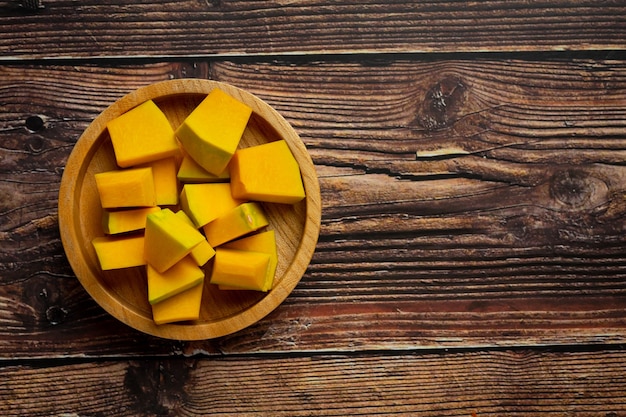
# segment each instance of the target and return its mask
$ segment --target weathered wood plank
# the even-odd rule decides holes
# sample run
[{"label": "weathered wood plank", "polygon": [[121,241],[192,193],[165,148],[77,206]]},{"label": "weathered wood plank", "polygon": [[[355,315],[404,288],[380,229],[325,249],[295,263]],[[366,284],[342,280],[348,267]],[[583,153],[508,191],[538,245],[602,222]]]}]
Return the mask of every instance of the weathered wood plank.
[{"label": "weathered wood plank", "polygon": [[[626,65],[625,61],[421,60],[406,59],[377,61],[273,62],[247,64],[239,62],[158,63],[121,66],[0,66],[0,100],[11,104],[0,112],[0,186],[4,190],[0,208],[0,273],[1,319],[12,326],[1,335],[0,355],[14,357],[57,355],[110,355],[176,353],[318,350],[401,349],[432,347],[626,342],[626,255],[624,243],[626,124]],[[314,259],[301,283],[281,307],[255,327],[217,341],[177,344],[144,337],[104,316],[73,279],[60,245],[56,223],[56,196],[63,165],[76,139],[92,118],[118,96],[148,82],[183,76],[209,77],[245,87],[277,108],[295,127],[310,150],[319,173],[323,204],[323,229]],[[120,332],[119,344],[109,347],[107,335]]]},{"label": "weathered wood plank", "polygon": [[45,8],[32,13],[19,8],[16,2],[6,2],[0,9],[0,50],[4,59],[121,57],[168,57],[228,55],[315,54],[369,52],[461,52],[512,51],[612,50],[623,49],[626,36],[626,9],[620,1],[597,2],[564,0],[547,2],[533,1],[382,2],[375,0],[355,3],[346,0],[329,2],[281,1],[219,1],[133,2],[111,1],[104,3],[93,0],[84,0],[80,2],[44,1]]},{"label": "weathered wood plank", "polygon": [[408,355],[291,357],[244,357],[209,359],[173,359],[61,364],[6,366],[2,368],[3,382],[0,392],[0,411],[3,416],[96,415],[141,416],[241,415],[336,416],[356,415],[501,416],[535,415],[618,416],[626,412],[626,379],[623,370],[626,365],[626,353],[620,350],[592,352],[542,352],[516,351],[428,353]]},{"label": "weathered wood plank", "polygon": [[[302,133],[321,174],[324,208],[323,232],[310,271],[288,302],[308,304],[289,326],[277,326],[269,334],[292,335],[299,328],[297,337],[286,337],[284,344],[305,345],[309,337],[330,340],[356,348],[377,348],[393,332],[392,340],[404,346],[415,344],[459,343],[464,344],[538,342],[537,329],[548,342],[560,337],[575,342],[588,328],[580,314],[597,317],[600,330],[590,341],[618,341],[624,324],[624,240],[623,236],[624,152],[626,141],[623,69],[605,67],[609,62],[442,61],[423,64],[401,61],[380,68],[356,63],[317,65],[251,71],[238,65],[215,64],[211,74],[251,88],[262,85],[263,92]],[[284,79],[312,80],[298,84],[296,96],[284,95]],[[351,322],[352,333],[333,332],[337,321]],[[369,335],[358,341],[353,336],[365,332]],[[312,81],[325,73],[322,84]],[[482,340],[472,337],[480,332]]]}]

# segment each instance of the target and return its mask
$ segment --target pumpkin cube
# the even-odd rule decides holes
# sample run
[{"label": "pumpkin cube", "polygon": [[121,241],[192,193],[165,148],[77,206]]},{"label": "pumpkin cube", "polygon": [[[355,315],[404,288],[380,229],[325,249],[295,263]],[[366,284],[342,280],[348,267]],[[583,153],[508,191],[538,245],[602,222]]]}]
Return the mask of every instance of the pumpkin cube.
[{"label": "pumpkin cube", "polygon": [[210,92],[207,96],[190,114],[176,130],[176,135],[191,158],[195,160],[200,166],[211,174],[218,175],[224,171],[236,149],[247,124],[252,111],[250,107],[217,88]]},{"label": "pumpkin cube", "polygon": [[171,267],[191,252],[193,248],[205,239],[203,235],[196,229],[174,214],[171,210],[166,208],[154,213],[148,214],[145,231],[145,259],[153,268],[162,273]]},{"label": "pumpkin cube", "polygon": [[106,234],[117,234],[140,230],[145,228],[147,215],[160,210],[160,207],[148,207],[146,208],[142,208],[119,210],[112,211],[110,210],[105,210],[103,214],[103,229]]},{"label": "pumpkin cube", "polygon": [[268,291],[265,288],[265,283],[270,262],[270,255],[265,253],[222,248],[217,248],[210,283],[235,288],[260,291]]},{"label": "pumpkin cube", "polygon": [[92,241],[96,254],[102,270],[108,270],[142,266],[146,264],[144,257],[144,235],[132,235],[134,236],[115,237],[111,236],[103,237],[95,237]]},{"label": "pumpkin cube", "polygon": [[269,224],[268,220],[260,204],[254,202],[242,203],[203,227],[207,240],[214,248],[222,244],[255,231]]},{"label": "pumpkin cube", "polygon": [[179,149],[172,126],[165,115],[152,100],[149,100],[108,122],[107,127],[112,142],[117,163],[121,167],[129,167],[176,155]]},{"label": "pumpkin cube", "polygon": [[303,199],[305,194],[298,164],[285,141],[279,140],[268,143],[237,150],[229,166],[231,178],[232,192],[234,197],[239,199],[278,203],[294,204]]},{"label": "pumpkin cube", "polygon": [[156,206],[156,197],[152,171],[151,168],[146,167],[142,168],[138,168],[97,173],[94,175],[99,195],[101,204],[103,208],[113,208],[151,206]]},{"label": "pumpkin cube", "polygon": [[165,115],[152,100],[149,100],[110,121],[107,126],[118,166],[124,168],[173,156],[180,152],[172,126]]},{"label": "pumpkin cube", "polygon": [[[275,234],[274,230],[267,230],[267,231],[254,234],[232,241],[222,245],[221,248],[232,249],[265,253],[270,256],[265,278],[261,287],[261,291],[269,291],[272,287],[278,261]],[[220,284],[219,289],[233,289],[221,285]]]},{"label": "pumpkin cube", "polygon": [[150,304],[155,304],[190,288],[202,282],[204,278],[204,272],[190,256],[186,256],[161,274],[148,264],[147,271],[148,297]]},{"label": "pumpkin cube", "polygon": [[153,314],[153,319],[157,325],[175,322],[191,320],[198,320],[200,315],[202,296],[204,285],[200,283],[186,290],[151,306]]},{"label": "pumpkin cube", "polygon": [[232,197],[230,184],[226,183],[208,183],[204,184],[184,184],[180,197],[181,207],[197,227],[201,227],[225,213],[236,207],[243,202]]}]

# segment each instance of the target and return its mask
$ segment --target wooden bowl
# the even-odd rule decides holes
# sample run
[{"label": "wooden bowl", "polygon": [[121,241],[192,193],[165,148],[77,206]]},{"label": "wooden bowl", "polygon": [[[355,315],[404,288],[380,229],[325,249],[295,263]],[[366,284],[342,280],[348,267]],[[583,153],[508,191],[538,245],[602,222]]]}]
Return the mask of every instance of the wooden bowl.
[{"label": "wooden bowl", "polygon": [[[86,290],[108,313],[137,330],[160,337],[179,340],[197,340],[213,338],[233,333],[258,321],[277,307],[290,293],[302,277],[311,260],[319,234],[321,210],[319,184],[311,158],[296,132],[275,110],[254,95],[230,85],[209,80],[183,79],[162,82],[140,88],[117,101],[101,113],[84,132],[77,142],[67,162],[61,182],[59,200],[59,224],[63,246],[74,272]],[[145,268],[136,268],[102,271],[91,243],[93,238],[104,234],[101,222],[102,210],[94,179],[94,173],[117,169],[111,141],[106,126],[109,121],[149,99],[158,104],[175,129],[206,95],[216,86],[251,107],[253,112],[239,146],[244,147],[279,139],[285,139],[299,164],[307,198],[295,205],[277,204],[263,204],[270,223],[269,228],[275,230],[278,250],[278,262],[274,288],[266,293],[250,291],[223,291],[205,281],[200,320],[156,326],[148,301]]]}]

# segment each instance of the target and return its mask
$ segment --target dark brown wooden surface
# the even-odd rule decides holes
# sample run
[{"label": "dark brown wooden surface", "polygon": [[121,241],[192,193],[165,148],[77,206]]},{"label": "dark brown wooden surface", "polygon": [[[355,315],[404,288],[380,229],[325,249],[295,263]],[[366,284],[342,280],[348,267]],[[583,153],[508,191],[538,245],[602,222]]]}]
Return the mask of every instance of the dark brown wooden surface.
[{"label": "dark brown wooden surface", "polygon": [[4,6],[0,31],[5,34],[0,41],[0,47],[12,58],[80,58],[133,56],[166,57],[221,55],[315,54],[320,53],[443,52],[602,50],[622,50],[626,36],[626,12],[621,1],[527,1],[523,0],[470,2],[466,1],[421,1],[417,2],[393,1],[257,1],[220,0],[152,1],[138,2],[82,0],[76,1],[44,1],[48,6],[34,15],[26,13],[10,3]]},{"label": "dark brown wooden surface", "polygon": [[[0,7],[0,274],[0,415],[361,415],[394,414],[445,416],[564,415],[615,417],[626,415],[625,353],[626,323],[626,8],[619,2],[438,2],[429,3],[201,2],[48,2],[35,14],[8,2]],[[107,315],[83,290],[68,264],[57,232],[57,195],[64,164],[81,132],[100,111],[132,89],[157,81],[184,77],[217,79],[245,88],[271,104],[294,126],[309,149],[320,178],[323,206],[322,231],[314,258],[298,287],[277,310],[251,328],[216,340],[189,342],[163,340],[138,333]]]},{"label": "dark brown wooden surface", "polygon": [[185,359],[162,359],[106,360],[95,363],[83,362],[44,367],[37,365],[8,366],[3,369],[4,391],[12,394],[0,407],[4,416],[27,409],[29,415],[104,415],[126,416],[267,415],[278,416],[419,415],[436,417],[449,416],[598,416],[607,417],[623,415],[625,378],[623,368],[626,354],[622,351],[552,353],[523,350],[519,351],[488,351],[453,353],[335,355],[316,357],[229,357],[211,360]]}]

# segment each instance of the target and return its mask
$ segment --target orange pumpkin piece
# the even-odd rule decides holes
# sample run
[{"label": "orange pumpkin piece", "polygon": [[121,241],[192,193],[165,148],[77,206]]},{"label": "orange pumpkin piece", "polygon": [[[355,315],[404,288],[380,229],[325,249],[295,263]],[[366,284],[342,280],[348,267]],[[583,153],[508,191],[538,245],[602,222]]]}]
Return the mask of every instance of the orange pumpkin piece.
[{"label": "orange pumpkin piece", "polygon": [[250,107],[216,87],[206,97],[191,113],[176,130],[176,134],[189,156],[205,170],[214,175],[220,175],[226,168],[238,145],[252,112]]},{"label": "orange pumpkin piece", "polygon": [[110,235],[123,233],[140,230],[145,228],[147,215],[160,210],[160,207],[149,207],[143,208],[117,210],[113,211],[109,210],[104,210],[103,217],[103,228],[105,233]]},{"label": "orange pumpkin piece", "polygon": [[226,183],[208,183],[204,184],[185,184],[181,192],[180,199],[181,207],[194,223],[196,227],[201,227],[212,221],[236,207],[243,202],[232,197],[230,184]]},{"label": "orange pumpkin piece", "polygon": [[161,273],[168,269],[190,253],[193,248],[205,239],[203,235],[196,229],[174,214],[171,210],[166,208],[158,212],[152,213],[147,216],[145,232],[145,244],[144,255],[147,263],[151,265],[154,269]]},{"label": "orange pumpkin piece", "polygon": [[186,290],[202,282],[204,278],[204,272],[190,256],[186,256],[161,274],[148,264],[147,269],[148,298],[150,304],[155,304]]},{"label": "orange pumpkin piece", "polygon": [[298,164],[284,139],[264,144],[237,150],[229,165],[233,197],[244,200],[251,200],[276,203],[294,204],[306,197]]},{"label": "orange pumpkin piece", "polygon": [[165,115],[152,100],[148,100],[107,123],[107,128],[110,136],[118,166],[125,168],[173,156],[179,153],[179,147],[172,126]]},{"label": "orange pumpkin piece", "polygon": [[199,319],[203,290],[204,284],[200,283],[184,291],[157,303],[151,305],[153,315],[153,319],[157,325],[175,322]]},{"label": "orange pumpkin piece", "polygon": [[260,291],[267,291],[265,284],[268,269],[270,265],[270,255],[265,253],[223,248],[217,248],[210,283],[235,288]]},{"label": "orange pumpkin piece", "polygon": [[98,173],[94,175],[100,199],[101,204],[103,208],[147,207],[156,205],[156,197],[152,169],[147,167],[122,170],[116,170]]},{"label": "orange pumpkin piece", "polygon": [[[221,248],[232,249],[264,253],[268,254],[270,256],[265,278],[261,287],[260,291],[269,291],[272,287],[278,261],[276,241],[274,230],[268,230],[266,231],[254,234],[232,241],[222,245]],[[220,284],[219,289],[234,289]]]},{"label": "orange pumpkin piece", "polygon": [[142,266],[146,264],[144,257],[144,235],[132,235],[120,237],[115,236],[99,237],[94,238],[92,242],[102,270],[109,270]]},{"label": "orange pumpkin piece", "polygon": [[214,220],[203,227],[207,240],[214,248],[222,244],[258,230],[268,225],[269,222],[263,210],[261,205],[255,202],[243,203]]}]

